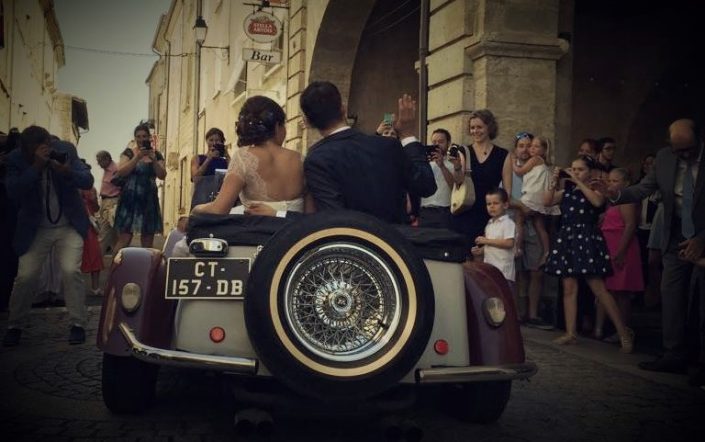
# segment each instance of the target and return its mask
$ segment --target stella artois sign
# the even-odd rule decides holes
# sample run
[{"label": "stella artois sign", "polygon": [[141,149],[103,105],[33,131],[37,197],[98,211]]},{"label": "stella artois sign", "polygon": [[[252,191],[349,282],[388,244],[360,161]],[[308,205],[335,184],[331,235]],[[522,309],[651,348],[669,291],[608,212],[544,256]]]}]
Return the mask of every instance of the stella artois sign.
[{"label": "stella artois sign", "polygon": [[282,23],[275,15],[266,12],[260,11],[251,14],[247,16],[244,22],[244,33],[252,40],[259,43],[267,43],[276,40],[280,35],[282,31]]}]

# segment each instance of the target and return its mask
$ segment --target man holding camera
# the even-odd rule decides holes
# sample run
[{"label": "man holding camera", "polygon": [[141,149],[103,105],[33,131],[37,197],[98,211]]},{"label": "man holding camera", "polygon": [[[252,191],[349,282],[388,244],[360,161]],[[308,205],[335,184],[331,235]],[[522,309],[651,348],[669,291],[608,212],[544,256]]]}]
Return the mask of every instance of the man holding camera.
[{"label": "man holding camera", "polygon": [[437,188],[436,192],[431,196],[421,199],[419,218],[419,227],[450,228],[450,207],[451,191],[454,181],[453,173],[454,165],[447,157],[449,148],[451,141],[451,135],[446,129],[438,128],[432,134],[432,146],[428,146],[428,153],[429,163],[432,170]]},{"label": "man holding camera", "polygon": [[13,346],[19,343],[24,323],[27,318],[35,291],[39,270],[53,246],[60,262],[66,302],[71,324],[69,344],[80,344],[86,341],[84,328],[86,321],[85,290],[80,269],[84,240],[90,223],[78,189],[92,189],[93,178],[87,167],[79,160],[74,146],[67,142],[57,141],[51,142],[49,132],[42,127],[30,126],[20,134],[21,148],[13,151],[8,155],[6,184],[9,197],[13,199],[18,208],[17,224],[13,245],[19,257],[19,265],[10,300],[9,327],[3,341],[3,346]]}]

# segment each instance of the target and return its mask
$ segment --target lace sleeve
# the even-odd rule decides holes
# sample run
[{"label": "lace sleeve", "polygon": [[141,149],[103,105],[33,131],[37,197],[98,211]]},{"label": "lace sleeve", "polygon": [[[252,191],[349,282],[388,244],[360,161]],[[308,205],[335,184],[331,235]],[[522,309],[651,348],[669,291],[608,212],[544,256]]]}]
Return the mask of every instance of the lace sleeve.
[{"label": "lace sleeve", "polygon": [[235,150],[229,164],[228,169],[228,173],[234,173],[240,177],[244,181],[246,181],[246,168],[245,163],[241,154],[242,148]]},{"label": "lace sleeve", "polygon": [[266,184],[257,173],[259,162],[256,156],[249,152],[248,148],[242,148],[238,149],[234,152],[228,168],[228,173],[234,173],[240,177],[245,183],[245,188],[241,196],[251,200],[261,200],[265,201],[269,200],[267,193]]}]

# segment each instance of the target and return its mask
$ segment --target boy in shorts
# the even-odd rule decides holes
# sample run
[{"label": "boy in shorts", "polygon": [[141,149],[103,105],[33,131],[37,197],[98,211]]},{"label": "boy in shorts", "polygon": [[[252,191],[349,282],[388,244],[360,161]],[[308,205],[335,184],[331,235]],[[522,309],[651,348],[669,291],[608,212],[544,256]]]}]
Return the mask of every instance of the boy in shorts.
[{"label": "boy in shorts", "polygon": [[507,213],[509,206],[509,199],[505,189],[495,188],[486,193],[486,205],[490,218],[485,229],[485,235],[476,238],[476,246],[472,248],[471,253],[475,256],[483,256],[485,263],[492,265],[500,270],[509,284],[513,294],[515,290],[515,266],[514,247],[516,231],[515,223],[510,218]]}]

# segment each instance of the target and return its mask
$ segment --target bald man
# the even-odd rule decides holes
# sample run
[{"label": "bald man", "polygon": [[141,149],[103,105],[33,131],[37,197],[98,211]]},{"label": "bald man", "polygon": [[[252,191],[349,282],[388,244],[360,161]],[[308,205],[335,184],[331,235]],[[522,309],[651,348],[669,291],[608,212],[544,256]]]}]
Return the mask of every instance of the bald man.
[{"label": "bald man", "polygon": [[670,146],[662,149],[658,152],[653,170],[639,183],[609,197],[614,204],[635,203],[657,191],[662,193],[664,208],[664,229],[661,247],[664,268],[661,289],[664,356],[656,360],[639,363],[640,368],[653,371],[682,372],[686,370],[686,343],[685,334],[689,295],[698,296],[700,308],[700,355],[698,371],[691,377],[691,384],[705,385],[705,286],[702,268],[694,267],[693,262],[703,257],[705,246],[705,164],[702,160],[703,154],[703,134],[692,119],[680,119],[672,123],[669,128]]}]

